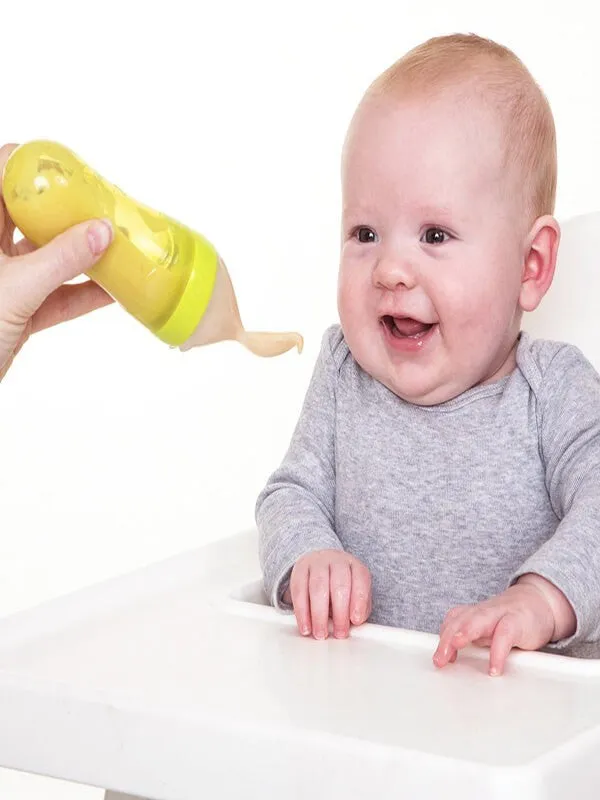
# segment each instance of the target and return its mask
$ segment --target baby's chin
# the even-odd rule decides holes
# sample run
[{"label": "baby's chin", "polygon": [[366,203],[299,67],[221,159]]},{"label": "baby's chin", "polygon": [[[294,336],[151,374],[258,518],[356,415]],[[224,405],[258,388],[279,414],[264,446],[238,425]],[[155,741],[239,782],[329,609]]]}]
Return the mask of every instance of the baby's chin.
[{"label": "baby's chin", "polygon": [[352,329],[345,335],[346,341],[355,360],[364,371],[404,401],[419,406],[435,406],[453,399],[470,387],[458,384],[450,375],[442,375],[431,362],[420,366],[409,362],[400,365],[392,363],[377,336],[369,342],[364,334],[359,335]]},{"label": "baby's chin", "polygon": [[464,392],[466,387],[459,386],[455,383],[436,378],[430,375],[418,375],[402,376],[382,370],[378,375],[376,369],[370,374],[397,396],[406,402],[419,406],[428,407],[442,404],[455,398]]},{"label": "baby's chin", "polygon": [[441,404],[453,399],[462,393],[458,390],[443,386],[422,387],[410,385],[393,381],[382,380],[381,382],[391,391],[404,401],[419,406],[428,407]]}]

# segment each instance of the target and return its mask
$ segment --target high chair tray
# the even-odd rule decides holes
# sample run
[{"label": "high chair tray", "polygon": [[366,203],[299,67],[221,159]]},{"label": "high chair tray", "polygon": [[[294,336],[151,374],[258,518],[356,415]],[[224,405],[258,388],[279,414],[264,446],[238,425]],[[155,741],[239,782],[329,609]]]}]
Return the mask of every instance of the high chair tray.
[{"label": "high chair tray", "polygon": [[457,663],[437,671],[431,660],[437,637],[372,625],[354,629],[349,640],[314,641],[299,636],[294,619],[267,606],[260,586],[256,534],[251,530],[0,621],[0,765],[162,800],[253,798],[380,800],[423,798],[474,800],[598,799],[600,791],[600,660],[577,660],[541,653],[512,653],[504,677],[487,676],[487,651],[474,648],[460,655]]}]

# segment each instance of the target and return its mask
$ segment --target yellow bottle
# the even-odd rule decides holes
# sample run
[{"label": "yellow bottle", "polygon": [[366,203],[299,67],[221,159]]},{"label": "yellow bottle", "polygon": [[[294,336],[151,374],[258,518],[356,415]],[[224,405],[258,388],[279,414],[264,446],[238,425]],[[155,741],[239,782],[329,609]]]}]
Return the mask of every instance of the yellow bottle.
[{"label": "yellow bottle", "polygon": [[254,353],[263,356],[279,355],[296,346],[301,352],[303,341],[298,333],[253,333],[244,331],[230,278],[225,266],[212,244],[201,235],[178,222],[135,201],[101,177],[68,148],[52,141],[32,141],[17,147],[7,161],[2,179],[4,198],[10,216],[23,235],[40,247],[73,225],[94,218],[109,218],[115,231],[112,244],[87,275],[102,287],[126,310],[163,341],[182,350],[229,339],[238,340]]}]

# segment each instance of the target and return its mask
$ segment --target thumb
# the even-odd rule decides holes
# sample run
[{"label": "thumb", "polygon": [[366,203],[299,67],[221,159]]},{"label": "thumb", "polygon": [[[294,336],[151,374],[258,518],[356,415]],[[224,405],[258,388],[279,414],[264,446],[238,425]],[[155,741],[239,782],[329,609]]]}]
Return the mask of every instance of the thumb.
[{"label": "thumb", "polygon": [[15,271],[11,276],[11,293],[17,307],[14,311],[28,317],[37,310],[50,294],[66,282],[89,270],[100,258],[112,241],[113,235],[112,227],[109,220],[95,220],[76,225],[59,235],[46,245],[29,254],[10,259],[10,269]]}]

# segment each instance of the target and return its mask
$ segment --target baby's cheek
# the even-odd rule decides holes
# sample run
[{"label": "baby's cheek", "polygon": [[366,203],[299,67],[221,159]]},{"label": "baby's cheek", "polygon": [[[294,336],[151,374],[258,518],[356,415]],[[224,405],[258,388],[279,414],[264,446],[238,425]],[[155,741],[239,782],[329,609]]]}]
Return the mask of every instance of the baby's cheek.
[{"label": "baby's cheek", "polygon": [[338,308],[341,316],[349,316],[352,312],[353,301],[354,294],[351,280],[346,273],[340,272],[338,283]]},{"label": "baby's cheek", "polygon": [[372,309],[373,305],[373,291],[370,283],[359,270],[341,269],[338,284],[338,308],[341,320],[345,330],[360,330],[371,316],[375,313]]},{"label": "baby's cheek", "polygon": [[464,343],[469,341],[482,342],[489,338],[491,330],[495,330],[502,315],[500,311],[505,304],[502,296],[497,287],[480,280],[473,276],[470,280],[457,285],[445,287],[441,292],[442,298],[440,304],[442,308],[440,315],[447,328],[454,329]]}]

